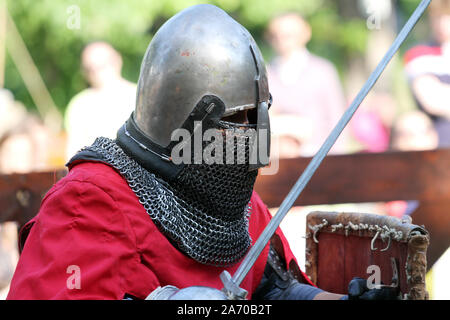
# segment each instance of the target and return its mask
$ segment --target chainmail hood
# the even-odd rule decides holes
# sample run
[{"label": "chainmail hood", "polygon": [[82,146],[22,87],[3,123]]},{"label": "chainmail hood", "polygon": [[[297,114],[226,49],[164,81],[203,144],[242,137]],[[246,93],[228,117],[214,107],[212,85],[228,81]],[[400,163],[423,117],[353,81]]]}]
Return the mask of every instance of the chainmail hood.
[{"label": "chainmail hood", "polygon": [[175,181],[169,183],[141,166],[129,156],[111,139],[100,137],[92,145],[81,150],[78,157],[84,153],[94,153],[98,159],[109,164],[121,173],[157,227],[184,253],[195,260],[203,264],[218,266],[229,266],[241,260],[248,250],[251,244],[251,240],[248,229],[249,217],[251,213],[251,204],[250,200],[257,172],[249,172],[246,165],[210,165],[202,164],[185,166]]}]

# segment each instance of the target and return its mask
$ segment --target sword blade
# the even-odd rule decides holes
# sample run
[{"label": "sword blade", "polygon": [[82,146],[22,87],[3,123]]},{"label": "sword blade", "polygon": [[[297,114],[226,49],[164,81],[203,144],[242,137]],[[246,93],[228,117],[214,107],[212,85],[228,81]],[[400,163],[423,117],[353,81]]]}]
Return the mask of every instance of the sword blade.
[{"label": "sword blade", "polygon": [[400,32],[385,55],[370,76],[360,91],[316,154],[312,159],[307,167],[297,181],[282,203],[278,210],[247,254],[232,278],[232,281],[239,286],[280,224],[315,172],[322,162],[325,157],[364,99],[375,84],[384,70],[423,14],[431,2],[431,0],[422,0]]}]

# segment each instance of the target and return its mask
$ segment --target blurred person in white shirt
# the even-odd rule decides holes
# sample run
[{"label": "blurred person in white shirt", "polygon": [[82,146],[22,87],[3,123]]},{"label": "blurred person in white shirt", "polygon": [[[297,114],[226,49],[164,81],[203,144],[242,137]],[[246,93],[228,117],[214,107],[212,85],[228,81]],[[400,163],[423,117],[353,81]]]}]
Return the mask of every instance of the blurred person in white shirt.
[{"label": "blurred person in white shirt", "polygon": [[93,143],[96,137],[102,136],[115,139],[116,133],[116,128],[121,126],[135,108],[136,85],[121,76],[122,62],[121,56],[110,44],[103,42],[95,42],[86,46],[82,53],[82,67],[84,75],[90,86],[75,96],[70,102],[66,111],[65,120],[65,125],[67,133],[66,159],[70,159],[78,150]]}]

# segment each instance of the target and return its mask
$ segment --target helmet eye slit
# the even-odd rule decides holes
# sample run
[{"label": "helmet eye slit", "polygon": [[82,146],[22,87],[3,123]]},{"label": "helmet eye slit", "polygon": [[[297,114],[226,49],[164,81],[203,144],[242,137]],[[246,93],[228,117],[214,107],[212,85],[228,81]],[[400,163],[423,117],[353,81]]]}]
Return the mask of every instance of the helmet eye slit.
[{"label": "helmet eye slit", "polygon": [[221,120],[226,122],[243,124],[247,124],[249,123],[247,113],[248,115],[248,110],[243,110],[222,118]]},{"label": "helmet eye slit", "polygon": [[250,128],[256,129],[257,125],[256,124],[252,124],[246,123],[248,124],[242,123],[230,122],[228,121],[220,120],[216,123],[218,123],[220,129],[240,129],[238,128],[245,129],[252,129]]}]

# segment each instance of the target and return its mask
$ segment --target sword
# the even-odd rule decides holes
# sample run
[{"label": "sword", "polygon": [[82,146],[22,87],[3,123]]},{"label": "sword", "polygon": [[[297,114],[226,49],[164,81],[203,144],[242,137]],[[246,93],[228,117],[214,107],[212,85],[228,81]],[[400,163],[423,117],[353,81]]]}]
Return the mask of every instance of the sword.
[{"label": "sword", "polygon": [[242,282],[254,264],[266,245],[277,229],[285,216],[308,183],[311,178],[354,114],[364,99],[375,84],[384,70],[430,4],[432,0],[422,0],[400,32],[385,55],[370,76],[364,85],[316,154],[310,162],[282,203],[278,210],[247,254],[232,278],[226,270],[221,273],[220,278],[224,286],[223,291],[229,299],[246,299],[247,291],[239,287]]}]

